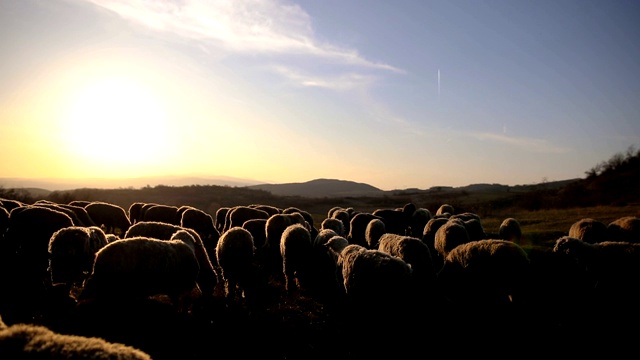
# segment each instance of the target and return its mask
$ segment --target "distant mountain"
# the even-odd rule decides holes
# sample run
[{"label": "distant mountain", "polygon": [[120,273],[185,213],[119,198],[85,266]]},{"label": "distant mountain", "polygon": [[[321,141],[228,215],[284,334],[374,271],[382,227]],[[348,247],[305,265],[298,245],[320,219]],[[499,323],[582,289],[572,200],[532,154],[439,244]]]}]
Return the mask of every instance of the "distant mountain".
[{"label": "distant mountain", "polygon": [[344,180],[330,179],[317,179],[306,182],[300,183],[268,184],[260,184],[246,187],[252,189],[268,191],[274,195],[283,196],[320,197],[379,196],[383,195],[387,192],[368,184]]},{"label": "distant mountain", "polygon": [[14,188],[34,188],[43,189],[51,191],[62,190],[70,190],[84,188],[115,189],[120,188],[141,188],[147,186],[155,186],[159,185],[174,186],[205,185],[210,185],[239,187],[260,184],[260,181],[225,176],[201,177],[165,176],[167,177],[146,177],[115,179],[55,179],[41,178],[37,179],[15,178],[0,178],[0,187],[7,189]]},{"label": "distant mountain", "polygon": [[428,189],[420,189],[414,188],[385,191],[368,184],[345,180],[331,179],[317,179],[305,182],[297,183],[268,184],[253,180],[222,176],[208,178],[204,177],[152,177],[121,179],[91,179],[87,180],[59,179],[36,179],[0,178],[0,189],[19,189],[39,198],[47,196],[49,192],[89,188],[102,189],[138,189],[161,185],[175,187],[198,185],[207,186],[224,186],[266,191],[277,196],[296,196],[312,198],[365,197],[373,197],[397,195],[459,193],[459,192],[476,193],[524,192],[540,189],[557,189],[576,182],[581,179],[574,179],[536,184],[511,186],[498,184],[472,184],[462,187],[440,186],[434,186]]}]

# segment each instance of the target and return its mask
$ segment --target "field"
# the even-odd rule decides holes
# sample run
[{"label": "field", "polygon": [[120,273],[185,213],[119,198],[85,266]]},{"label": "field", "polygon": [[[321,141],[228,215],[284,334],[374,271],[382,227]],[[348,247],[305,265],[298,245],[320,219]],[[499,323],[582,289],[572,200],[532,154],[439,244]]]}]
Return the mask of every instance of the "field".
[{"label": "field", "polygon": [[625,206],[600,206],[581,208],[555,209],[549,209],[534,211],[518,210],[499,212],[483,218],[483,225],[487,233],[495,233],[503,219],[507,217],[511,217],[515,218],[520,222],[523,232],[522,246],[526,247],[533,246],[552,246],[559,236],[567,235],[569,229],[572,224],[577,221],[584,218],[592,218],[607,224],[616,219],[626,216],[640,216],[640,204],[636,204]]}]

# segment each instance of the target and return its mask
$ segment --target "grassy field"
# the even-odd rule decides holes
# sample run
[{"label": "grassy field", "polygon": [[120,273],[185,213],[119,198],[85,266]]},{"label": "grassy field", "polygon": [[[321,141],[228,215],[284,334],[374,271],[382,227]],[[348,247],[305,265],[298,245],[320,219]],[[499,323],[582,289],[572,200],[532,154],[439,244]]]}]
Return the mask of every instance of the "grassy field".
[{"label": "grassy field", "polygon": [[520,222],[523,232],[523,236],[521,245],[525,247],[540,246],[553,246],[554,243],[560,236],[567,235],[572,224],[581,219],[586,218],[592,218],[607,224],[618,218],[626,216],[640,216],[640,204],[629,205],[617,207],[613,206],[601,206],[582,208],[554,209],[533,211],[519,210],[512,210],[494,214],[489,217],[483,218],[483,226],[488,234],[496,234],[500,224],[504,218],[511,217],[516,219]]}]

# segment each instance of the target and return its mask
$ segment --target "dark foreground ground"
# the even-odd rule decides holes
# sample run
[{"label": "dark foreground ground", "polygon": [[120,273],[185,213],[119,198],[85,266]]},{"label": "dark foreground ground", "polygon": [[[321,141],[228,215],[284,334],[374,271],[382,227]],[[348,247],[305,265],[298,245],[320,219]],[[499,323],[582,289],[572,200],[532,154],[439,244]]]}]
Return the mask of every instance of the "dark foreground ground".
[{"label": "dark foreground ground", "polygon": [[[162,299],[126,300],[117,298],[76,303],[64,295],[51,291],[42,301],[47,303],[41,317],[33,321],[60,333],[100,337],[108,341],[131,345],[146,352],[156,359],[320,359],[438,358],[443,357],[489,356],[503,358],[524,358],[532,356],[577,356],[601,353],[613,358],[631,351],[636,354],[640,339],[637,327],[640,311],[612,306],[606,309],[595,307],[595,303],[577,292],[575,284],[565,283],[568,277],[552,279],[556,275],[546,266],[539,273],[523,301],[504,306],[468,305],[453,304],[437,295],[404,304],[357,308],[347,303],[344,298],[323,299],[303,291],[287,294],[279,283],[271,283],[268,293],[260,304],[248,304],[243,298],[228,302],[221,296],[197,303],[189,313],[178,313],[172,305]],[[11,311],[1,314],[9,326],[12,321]]]}]

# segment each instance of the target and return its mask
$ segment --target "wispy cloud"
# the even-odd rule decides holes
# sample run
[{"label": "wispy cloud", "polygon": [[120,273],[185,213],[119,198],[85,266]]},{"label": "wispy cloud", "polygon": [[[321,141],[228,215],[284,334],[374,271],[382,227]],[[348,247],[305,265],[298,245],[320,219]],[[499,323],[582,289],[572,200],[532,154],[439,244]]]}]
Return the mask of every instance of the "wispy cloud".
[{"label": "wispy cloud", "polygon": [[487,141],[491,141],[509,145],[515,147],[517,147],[526,151],[542,153],[555,153],[557,154],[569,152],[569,149],[550,144],[547,140],[541,139],[509,136],[504,133],[500,134],[490,133],[472,133],[471,136],[480,140]]},{"label": "wispy cloud", "polygon": [[345,64],[402,73],[403,70],[387,64],[369,60],[363,57],[354,49],[345,49],[334,45],[319,42],[314,33],[310,16],[298,5],[275,0],[100,0],[84,0],[112,11],[124,18],[144,25],[154,30],[171,33],[187,39],[219,44],[228,50],[241,53],[297,54],[318,57]]},{"label": "wispy cloud", "polygon": [[366,87],[372,83],[375,79],[373,76],[356,73],[349,73],[332,76],[322,76],[322,77],[309,74],[283,66],[274,66],[274,71],[300,86],[309,87],[315,87],[341,91],[362,88]]}]

